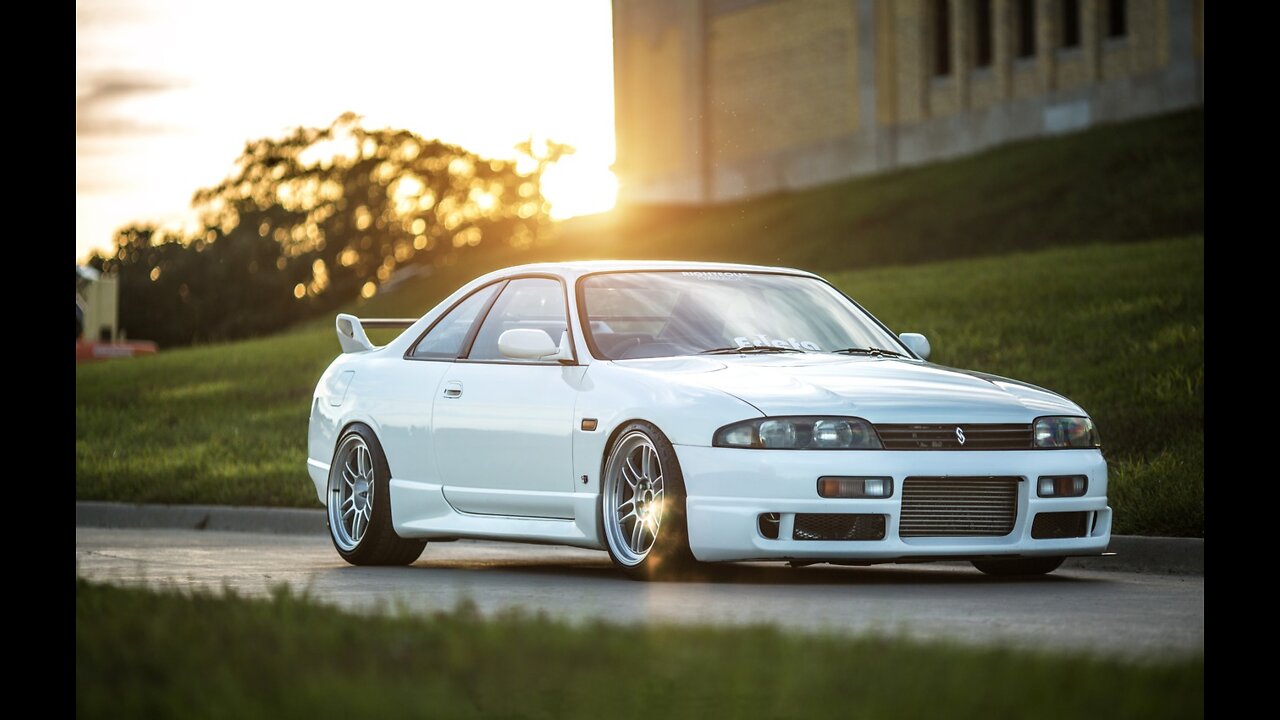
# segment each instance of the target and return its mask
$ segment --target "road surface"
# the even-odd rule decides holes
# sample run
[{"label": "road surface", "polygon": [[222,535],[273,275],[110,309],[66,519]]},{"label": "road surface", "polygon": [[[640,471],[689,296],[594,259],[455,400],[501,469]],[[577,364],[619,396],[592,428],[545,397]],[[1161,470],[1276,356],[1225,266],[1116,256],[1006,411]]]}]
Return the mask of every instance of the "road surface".
[{"label": "road surface", "polygon": [[421,559],[408,568],[354,568],[339,560],[327,537],[182,530],[129,530],[80,527],[76,531],[77,575],[98,581],[188,589],[232,587],[242,595],[262,596],[281,583],[308,589],[316,600],[363,612],[396,605],[416,610],[447,610],[468,599],[486,614],[513,607],[577,622],[595,618],[624,623],[776,624],[799,631],[886,634],[984,644],[1004,644],[1053,650],[1079,650],[1141,658],[1204,653],[1204,577],[1152,575],[1065,569],[1047,577],[1028,580],[992,579],[959,565],[792,568],[777,564],[717,566],[693,581],[645,584],[624,579],[612,569],[605,553],[567,548],[474,541],[429,544]]}]

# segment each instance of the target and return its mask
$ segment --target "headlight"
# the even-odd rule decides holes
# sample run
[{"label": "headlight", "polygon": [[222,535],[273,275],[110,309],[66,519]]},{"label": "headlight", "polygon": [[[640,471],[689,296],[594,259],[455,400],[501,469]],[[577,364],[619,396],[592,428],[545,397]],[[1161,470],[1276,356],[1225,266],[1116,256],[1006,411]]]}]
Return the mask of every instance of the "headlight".
[{"label": "headlight", "polygon": [[855,449],[881,449],[882,445],[872,426],[864,419],[844,417],[775,417],[744,421],[722,427],[714,434],[713,445],[719,447],[771,449],[844,450]]},{"label": "headlight", "polygon": [[1034,446],[1038,448],[1094,448],[1100,446],[1100,438],[1091,420],[1085,417],[1043,417],[1036,420],[1034,426]]}]

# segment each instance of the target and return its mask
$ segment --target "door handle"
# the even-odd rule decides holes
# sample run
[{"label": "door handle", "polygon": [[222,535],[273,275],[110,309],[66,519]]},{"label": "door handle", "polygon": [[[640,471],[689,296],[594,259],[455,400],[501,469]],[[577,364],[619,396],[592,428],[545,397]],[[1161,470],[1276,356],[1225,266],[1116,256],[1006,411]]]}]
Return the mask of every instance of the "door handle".
[{"label": "door handle", "polygon": [[463,389],[462,383],[458,381],[449,381],[444,385],[443,396],[446,398],[456,398],[461,397]]}]

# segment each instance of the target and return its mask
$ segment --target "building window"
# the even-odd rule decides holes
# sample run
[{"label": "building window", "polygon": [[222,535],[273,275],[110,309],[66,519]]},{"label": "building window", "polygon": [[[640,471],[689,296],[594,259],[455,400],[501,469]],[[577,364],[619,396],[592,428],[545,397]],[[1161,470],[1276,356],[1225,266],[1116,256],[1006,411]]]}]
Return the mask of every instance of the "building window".
[{"label": "building window", "polygon": [[975,0],[974,10],[975,30],[975,48],[974,63],[976,68],[986,68],[991,66],[993,55],[993,31],[992,0]]},{"label": "building window", "polygon": [[1062,0],[1061,5],[1062,9],[1061,28],[1061,48],[1078,48],[1081,43],[1081,5],[1080,0]]},{"label": "building window", "polygon": [[1112,38],[1123,38],[1127,33],[1127,3],[1123,0],[1107,0],[1107,37]]},{"label": "building window", "polygon": [[932,11],[933,37],[933,71],[935,76],[948,76],[951,72],[951,37],[950,18],[947,0],[935,0],[931,3]]},{"label": "building window", "polygon": [[1035,0],[1018,0],[1015,7],[1016,13],[1016,30],[1017,34],[1016,43],[1016,57],[1021,58],[1030,58],[1036,55],[1036,33]]}]

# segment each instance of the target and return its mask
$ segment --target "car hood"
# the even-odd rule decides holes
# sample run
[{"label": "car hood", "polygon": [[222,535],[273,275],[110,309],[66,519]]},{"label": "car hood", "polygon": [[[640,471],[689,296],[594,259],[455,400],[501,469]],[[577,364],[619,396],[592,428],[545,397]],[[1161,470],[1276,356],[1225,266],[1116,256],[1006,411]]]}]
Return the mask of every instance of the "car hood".
[{"label": "car hood", "polygon": [[814,414],[859,416],[875,423],[1023,423],[1048,414],[1082,415],[1084,410],[1064,397],[1036,386],[995,376],[956,369],[920,361],[891,358],[848,357],[824,354],[788,356],[733,356],[721,358],[674,358],[616,361],[617,366],[643,373],[664,375],[669,382],[719,390],[747,402],[768,416]]}]

